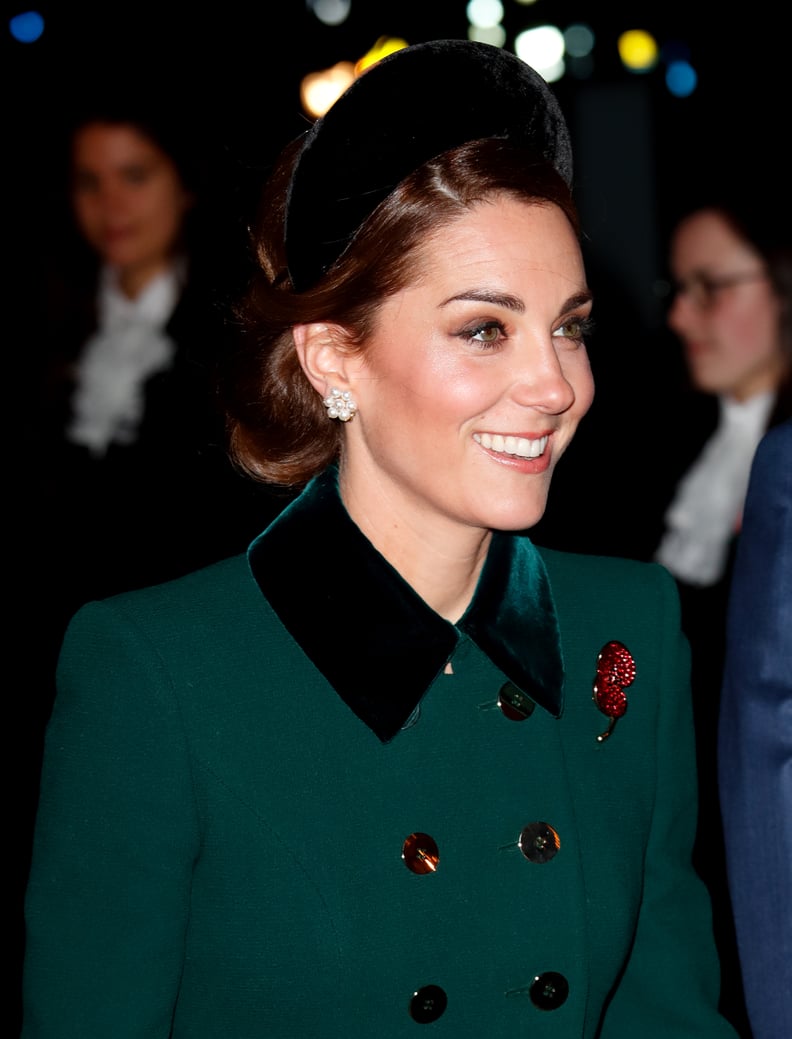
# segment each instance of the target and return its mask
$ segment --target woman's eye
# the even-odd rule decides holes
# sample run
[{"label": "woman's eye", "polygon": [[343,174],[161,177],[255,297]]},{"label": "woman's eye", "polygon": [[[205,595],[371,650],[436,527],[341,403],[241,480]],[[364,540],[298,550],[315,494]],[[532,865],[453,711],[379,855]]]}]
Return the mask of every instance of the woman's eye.
[{"label": "woman's eye", "polygon": [[151,174],[147,168],[140,166],[129,166],[125,172],[125,178],[128,183],[137,185],[145,183],[150,178]]},{"label": "woman's eye", "polygon": [[592,321],[588,318],[572,318],[565,322],[554,332],[554,336],[562,337],[576,341],[582,341],[591,333],[592,327]]},{"label": "woman's eye", "polygon": [[505,330],[503,325],[498,321],[488,321],[468,329],[464,330],[461,334],[465,339],[487,345],[497,344],[505,335]]}]

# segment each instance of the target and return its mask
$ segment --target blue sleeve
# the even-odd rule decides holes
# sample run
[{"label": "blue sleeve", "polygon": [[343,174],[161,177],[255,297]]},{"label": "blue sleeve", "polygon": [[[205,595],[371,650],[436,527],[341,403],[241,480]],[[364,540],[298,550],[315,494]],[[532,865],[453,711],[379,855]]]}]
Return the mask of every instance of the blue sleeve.
[{"label": "blue sleeve", "polygon": [[766,434],[755,455],[737,552],[729,606],[726,659],[719,728],[719,779],[728,875],[747,1005],[755,1039],[792,1035],[792,420]]}]

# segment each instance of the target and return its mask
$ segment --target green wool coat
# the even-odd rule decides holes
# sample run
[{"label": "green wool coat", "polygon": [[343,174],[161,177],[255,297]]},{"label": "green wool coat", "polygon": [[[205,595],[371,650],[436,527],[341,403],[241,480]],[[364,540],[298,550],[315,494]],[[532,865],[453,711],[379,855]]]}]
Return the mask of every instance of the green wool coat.
[{"label": "green wool coat", "polygon": [[[163,585],[87,605],[72,619],[59,662],[58,693],[48,730],[32,868],[28,887],[23,1039],[271,1039],[275,1037],[401,1039],[423,1035],[459,1039],[714,1039],[734,1034],[717,1012],[718,974],[707,895],[691,866],[696,796],[687,645],[681,636],[675,585],[660,566],[538,550],[525,535],[496,534],[472,604],[456,626],[435,615],[366,540],[342,508],[333,468],[324,473],[240,556]],[[635,671],[609,672],[599,654],[613,640],[624,646]],[[627,709],[611,729],[594,696],[594,686]]]}]

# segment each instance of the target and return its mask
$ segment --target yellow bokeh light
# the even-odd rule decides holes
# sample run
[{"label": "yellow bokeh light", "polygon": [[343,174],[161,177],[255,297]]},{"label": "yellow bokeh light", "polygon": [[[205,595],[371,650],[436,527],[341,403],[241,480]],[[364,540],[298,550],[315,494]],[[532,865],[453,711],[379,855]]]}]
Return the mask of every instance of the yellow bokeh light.
[{"label": "yellow bokeh light", "polygon": [[350,62],[339,62],[333,67],[312,73],[304,77],[300,86],[300,96],[303,109],[313,118],[317,118],[323,115],[355,79],[355,66]]},{"label": "yellow bokeh light", "polygon": [[300,97],[303,108],[307,114],[313,118],[321,117],[353,82],[369,68],[388,55],[407,46],[407,42],[401,38],[380,37],[375,45],[361,58],[355,63],[343,60],[330,68],[310,73],[303,78],[300,87]]},{"label": "yellow bokeh light", "polygon": [[355,68],[356,75],[360,75],[367,69],[388,55],[407,46],[407,41],[401,38],[383,37],[379,38],[372,48],[356,63]]},{"label": "yellow bokeh light", "polygon": [[635,29],[626,31],[619,36],[617,45],[620,57],[624,65],[632,71],[645,71],[654,67],[658,59],[658,46],[656,41],[650,33],[644,30]]}]

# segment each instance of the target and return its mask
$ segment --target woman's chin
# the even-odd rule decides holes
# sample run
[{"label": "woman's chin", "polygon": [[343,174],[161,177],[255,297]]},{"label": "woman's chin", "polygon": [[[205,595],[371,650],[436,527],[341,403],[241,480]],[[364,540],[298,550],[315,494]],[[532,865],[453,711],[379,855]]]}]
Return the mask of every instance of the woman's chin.
[{"label": "woman's chin", "polygon": [[485,526],[493,530],[498,530],[506,532],[515,532],[528,530],[540,522],[545,512],[547,501],[547,494],[529,504],[522,502],[489,510],[489,515]]}]

